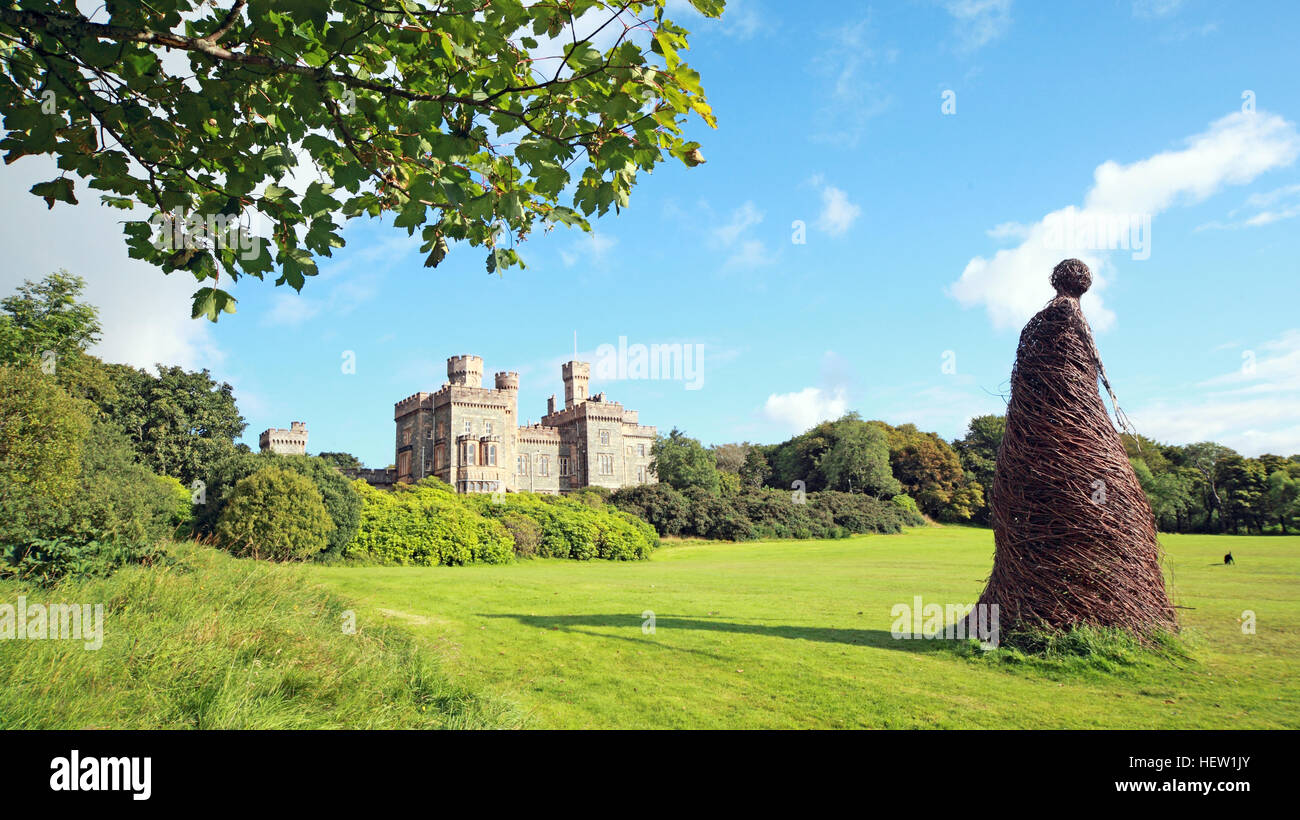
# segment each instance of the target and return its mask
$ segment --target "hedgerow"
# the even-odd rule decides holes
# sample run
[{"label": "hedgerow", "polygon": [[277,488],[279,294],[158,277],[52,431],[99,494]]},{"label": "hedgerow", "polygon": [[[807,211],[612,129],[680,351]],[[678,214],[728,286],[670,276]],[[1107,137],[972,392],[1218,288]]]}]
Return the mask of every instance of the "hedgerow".
[{"label": "hedgerow", "polygon": [[390,565],[461,565],[473,563],[506,563],[513,559],[514,545],[512,536],[500,522],[482,515],[462,498],[424,483],[415,486],[401,485],[391,493],[377,490],[358,479],[352,486],[362,499],[360,521],[356,534],[344,550],[344,558]]}]

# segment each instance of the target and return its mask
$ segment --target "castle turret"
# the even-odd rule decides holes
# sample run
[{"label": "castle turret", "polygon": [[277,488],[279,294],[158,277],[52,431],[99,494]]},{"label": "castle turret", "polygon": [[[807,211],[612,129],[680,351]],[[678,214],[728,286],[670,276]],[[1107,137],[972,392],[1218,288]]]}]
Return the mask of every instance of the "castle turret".
[{"label": "castle turret", "polygon": [[509,390],[518,391],[519,387],[519,377],[517,372],[499,372],[495,374],[495,386],[497,390]]},{"label": "castle turret", "polygon": [[556,409],[556,397],[554,393],[547,399],[547,415],[551,415],[555,413]]},{"label": "castle turret", "polygon": [[480,388],[482,384],[483,362],[481,356],[471,355],[451,356],[447,362],[447,371],[449,380],[452,385]]},{"label": "castle turret", "polygon": [[586,401],[590,371],[590,364],[586,362],[571,361],[562,364],[562,377],[565,387],[565,408],[568,409]]}]

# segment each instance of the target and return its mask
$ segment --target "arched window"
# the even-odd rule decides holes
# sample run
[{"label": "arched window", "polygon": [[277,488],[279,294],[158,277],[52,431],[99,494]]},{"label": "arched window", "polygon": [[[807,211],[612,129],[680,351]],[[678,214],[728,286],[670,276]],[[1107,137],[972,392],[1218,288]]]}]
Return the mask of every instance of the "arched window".
[{"label": "arched window", "polygon": [[493,444],[489,444],[487,447],[487,466],[496,466],[497,462],[497,445]]},{"label": "arched window", "polygon": [[465,457],[464,461],[466,465],[477,465],[477,457],[476,446],[474,442],[467,442],[465,445]]},{"label": "arched window", "polygon": [[538,474],[541,476],[549,476],[549,458],[544,455],[539,458],[539,470]]}]

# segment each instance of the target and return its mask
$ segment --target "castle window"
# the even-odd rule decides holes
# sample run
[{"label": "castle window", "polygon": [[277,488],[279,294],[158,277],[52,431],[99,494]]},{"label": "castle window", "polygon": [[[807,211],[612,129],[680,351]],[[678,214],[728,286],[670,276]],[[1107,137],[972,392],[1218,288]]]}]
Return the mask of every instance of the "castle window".
[{"label": "castle window", "polygon": [[497,462],[497,447],[494,443],[487,445],[487,466],[496,466]]},{"label": "castle window", "polygon": [[441,439],[445,437],[446,433],[446,423],[442,421],[438,421],[436,426],[437,428],[437,438]]},{"label": "castle window", "polygon": [[397,463],[397,470],[399,478],[404,477],[409,477],[410,473],[410,452],[403,452],[398,454]]},{"label": "castle window", "polygon": [[637,474],[637,483],[646,483],[646,471],[645,467],[639,467]]},{"label": "castle window", "polygon": [[614,471],[613,468],[613,456],[605,454],[599,456],[600,473],[603,475],[612,475]]},{"label": "castle window", "polygon": [[610,436],[608,430],[601,430],[599,436],[600,434],[600,445],[608,445],[610,442]]},{"label": "castle window", "polygon": [[571,466],[569,457],[561,456],[559,459],[559,474],[562,476],[567,476],[571,475]]},{"label": "castle window", "polygon": [[465,445],[465,457],[464,461],[466,465],[475,465],[477,462],[477,455],[475,443],[471,442],[467,442]]},{"label": "castle window", "polygon": [[493,425],[491,421],[485,421],[485,435],[491,436],[493,432]]},{"label": "castle window", "polygon": [[445,444],[436,444],[434,451],[434,464],[436,470],[442,468],[445,462]]},{"label": "castle window", "polygon": [[645,446],[643,443],[637,445],[637,454],[640,458],[645,456]]},{"label": "castle window", "polygon": [[468,419],[464,421],[464,433],[469,434],[473,433],[473,424],[472,420]]},{"label": "castle window", "polygon": [[433,439],[434,434],[432,428],[426,430],[426,438],[431,440],[432,439]]},{"label": "castle window", "polygon": [[549,476],[549,458],[544,455],[539,458],[539,466],[538,475],[543,476]]},{"label": "castle window", "polygon": [[517,457],[517,475],[527,475],[528,471],[529,459],[528,455],[521,455]]}]

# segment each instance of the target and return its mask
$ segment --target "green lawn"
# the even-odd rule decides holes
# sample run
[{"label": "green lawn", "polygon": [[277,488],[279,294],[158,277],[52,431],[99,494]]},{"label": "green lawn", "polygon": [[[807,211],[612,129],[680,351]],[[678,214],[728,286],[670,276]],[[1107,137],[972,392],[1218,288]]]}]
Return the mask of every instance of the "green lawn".
[{"label": "green lawn", "polygon": [[[1191,656],[1174,660],[1148,656],[1118,667],[1022,661],[1004,650],[987,655],[946,641],[892,640],[890,608],[920,595],[928,603],[974,602],[992,561],[991,531],[956,527],[928,527],[893,536],[867,536],[835,541],[664,546],[649,562],[621,563],[538,560],[509,565],[450,568],[309,567],[309,576],[361,604],[361,628],[400,624],[440,658],[447,673],[468,688],[518,703],[530,727],[1070,727],[1197,728],[1300,727],[1300,537],[1163,536],[1173,593]],[[1257,634],[1245,635],[1238,620],[1248,608],[1258,614]],[[642,633],[642,612],[655,613],[655,634]],[[1220,563],[1229,548],[1238,560],[1231,568]]]}]

